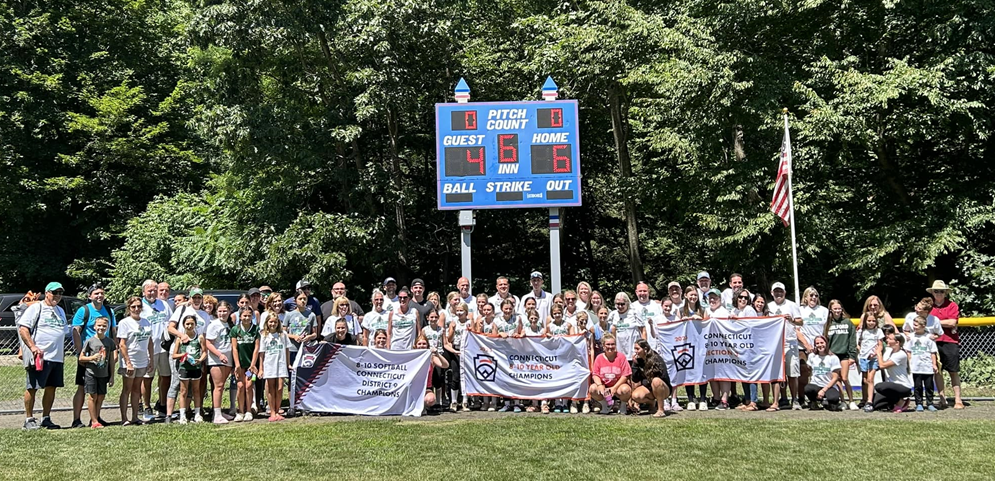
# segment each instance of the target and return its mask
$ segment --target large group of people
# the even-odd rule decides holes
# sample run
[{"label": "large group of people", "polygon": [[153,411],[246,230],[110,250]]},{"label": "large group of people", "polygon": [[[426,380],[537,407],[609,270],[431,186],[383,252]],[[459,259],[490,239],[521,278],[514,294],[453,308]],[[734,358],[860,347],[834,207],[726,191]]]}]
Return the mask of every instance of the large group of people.
[{"label": "large group of people", "polygon": [[[787,299],[784,283],[774,282],[769,296],[746,289],[742,275],[732,273],[724,290],[714,289],[708,272],[699,273],[693,286],[670,281],[663,299],[652,299],[650,286],[642,282],[634,287],[634,299],[623,291],[607,298],[586,282],[559,293],[544,291],[544,275],[532,272],[529,291],[521,296],[512,295],[507,277],[496,278],[494,295],[470,293],[470,280],[461,277],[448,295],[428,290],[424,281],[416,278],[403,288],[390,276],[369,295],[370,311],[348,297],[344,282],[333,283],[328,301],[321,304],[304,279],[286,296],[268,286],[248,289],[234,305],[217,299],[196,286],[174,296],[168,283],[146,280],[139,295],[127,299],[124,318],[118,320],[105,301],[104,287],[97,283],[87,290],[89,301],[69,319],[58,304],[65,289],[57,282],[48,283],[40,300],[26,303],[17,321],[26,376],[24,429],[59,428],[49,417],[57,388],[64,387],[65,335],[70,330],[77,356],[72,427],[82,427],[83,404],[87,405],[90,428],[102,428],[101,408],[108,388],[120,377],[120,415],[123,426],[155,422],[246,422],[265,415],[270,421],[282,421],[285,384],[303,344],[325,342],[395,350],[430,349],[433,372],[425,394],[426,410],[598,413],[636,413],[646,409],[659,418],[682,410],[732,409],[777,411],[783,409],[931,411],[948,406],[942,371],[950,373],[955,409],[960,409],[958,309],[943,281],[934,281],[899,328],[878,297],[867,297],[856,327],[838,299],[823,305],[818,289],[807,287],[799,304]],[[504,337],[585,335],[591,360],[590,401],[474,398],[462,391],[459,354],[467,332]],[[661,355],[656,333],[663,324],[690,319],[725,322],[732,318],[783,317],[785,382],[743,384],[740,396],[735,382],[719,381],[684,388],[686,398],[680,401],[668,374],[669,357]],[[859,401],[847,375],[852,364],[862,373]],[[34,416],[37,391],[42,391],[42,420]],[[226,386],[230,391],[230,410],[221,409]],[[211,396],[212,411],[203,410],[205,397]],[[874,382],[879,371],[884,382]]]}]

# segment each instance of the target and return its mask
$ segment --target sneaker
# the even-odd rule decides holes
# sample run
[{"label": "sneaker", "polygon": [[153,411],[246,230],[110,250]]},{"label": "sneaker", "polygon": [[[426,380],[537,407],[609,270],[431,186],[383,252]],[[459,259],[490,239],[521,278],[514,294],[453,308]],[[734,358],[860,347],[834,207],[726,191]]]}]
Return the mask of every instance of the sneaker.
[{"label": "sneaker", "polygon": [[544,414],[549,414],[550,412],[550,410],[548,404],[542,402],[541,411]]},{"label": "sneaker", "polygon": [[[188,421],[186,415],[184,414],[184,415],[179,417],[177,423],[178,421],[178,424],[184,425],[188,423]],[[169,417],[168,419],[167,417],[167,423],[168,421]]]},{"label": "sneaker", "polygon": [[198,411],[195,415],[193,421],[195,423],[200,423],[204,421],[204,420],[200,412]]},{"label": "sneaker", "polygon": [[857,404],[851,401],[849,404],[849,410],[856,411],[860,409]]},{"label": "sneaker", "polygon": [[572,414],[577,414],[578,412],[576,405],[571,405],[569,412]]},{"label": "sneaker", "polygon": [[42,427],[50,430],[54,430],[61,429],[61,427],[53,422],[50,417],[44,417],[41,423],[40,422],[40,427]]},{"label": "sneaker", "polygon": [[451,412],[455,412],[454,413],[458,411],[458,407],[456,402],[452,402],[454,403],[451,403],[450,408]]},{"label": "sneaker", "polygon": [[904,406],[901,404],[897,404],[892,410],[893,413],[902,413],[904,410]]},{"label": "sneaker", "polygon": [[154,419],[155,417],[154,413],[153,413],[152,409],[147,407],[144,411],[143,416],[143,421],[148,422]]},{"label": "sneaker", "polygon": [[102,424],[98,421],[99,422],[94,422],[90,424],[90,427],[93,429],[100,429],[104,428],[104,425]]},{"label": "sneaker", "polygon": [[590,412],[590,407],[588,403],[586,402],[585,402],[582,407],[582,411],[580,411],[584,414],[589,414]]},{"label": "sneaker", "polygon": [[936,412],[937,410],[937,408],[933,405],[931,404],[926,407],[926,409],[927,411],[932,412]]},{"label": "sneaker", "polygon": [[816,410],[821,409],[821,405],[815,401],[810,401],[808,405],[808,409],[811,411],[815,411]]},{"label": "sneaker", "polygon": [[166,424],[170,424],[172,423],[172,419],[171,417],[167,417],[164,419],[164,423]]},{"label": "sneaker", "polygon": [[672,410],[670,401],[668,398],[664,403],[664,411],[667,412],[671,411]]},{"label": "sneaker", "polygon": [[498,412],[507,412],[511,410],[511,405],[510,403],[506,403]]},{"label": "sneaker", "polygon": [[517,405],[516,404],[513,408],[513,412],[516,413],[521,413],[522,411],[522,410],[521,406]]},{"label": "sneaker", "polygon": [[28,430],[34,430],[39,429],[39,425],[37,421],[34,417],[31,417],[26,419],[23,425],[23,429]]},{"label": "sneaker", "polygon": [[489,412],[494,412],[496,411],[495,407],[491,406],[487,408],[488,413]]},{"label": "sneaker", "polygon": [[74,419],[72,423],[70,429],[82,428],[85,427],[85,426],[80,419]]},{"label": "sneaker", "polygon": [[470,410],[470,409],[467,403],[463,403],[461,408],[462,412],[469,412]]},{"label": "sneaker", "polygon": [[722,402],[715,408],[718,410],[727,410],[728,408],[728,403],[724,402]]},{"label": "sneaker", "polygon": [[253,420],[253,416],[251,412],[246,412],[243,416],[243,418],[242,418],[244,422],[248,422]]},{"label": "sneaker", "polygon": [[706,401],[701,401],[698,406],[698,410],[703,411],[707,411],[708,409],[708,405]]},{"label": "sneaker", "polygon": [[695,401],[689,401],[686,406],[686,410],[690,411],[694,411],[696,410],[696,406],[694,402]]},{"label": "sneaker", "polygon": [[215,416],[215,419],[212,420],[213,424],[227,424],[230,422],[223,416]]},{"label": "sneaker", "polygon": [[562,413],[562,409],[559,405],[555,405],[553,409],[553,413]]},{"label": "sneaker", "polygon": [[803,408],[802,407],[799,401],[797,401],[797,400],[793,402],[791,408],[793,410],[800,410]]},{"label": "sneaker", "polygon": [[920,404],[917,404],[915,410],[916,412],[921,413],[925,411],[924,407]]},{"label": "sneaker", "polygon": [[234,418],[234,422],[242,422],[243,420],[243,416],[241,413],[237,413]]},{"label": "sneaker", "polygon": [[677,401],[671,403],[671,406],[672,412],[679,412],[683,411],[683,409],[679,404]]},{"label": "sneaker", "polygon": [[874,410],[873,405],[869,404],[865,404],[864,408],[863,409],[865,413],[872,413]]}]

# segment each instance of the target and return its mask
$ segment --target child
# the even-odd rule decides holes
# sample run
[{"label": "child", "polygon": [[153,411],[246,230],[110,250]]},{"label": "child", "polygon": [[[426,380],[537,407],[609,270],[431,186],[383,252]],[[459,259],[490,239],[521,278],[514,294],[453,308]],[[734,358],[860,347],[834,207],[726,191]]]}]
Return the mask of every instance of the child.
[{"label": "child", "polygon": [[108,386],[113,386],[113,378],[110,374],[111,367],[116,363],[116,351],[114,342],[106,334],[109,327],[109,319],[105,317],[98,317],[94,322],[95,336],[88,339],[83,343],[82,353],[79,357],[79,362],[85,364],[86,371],[84,376],[85,392],[90,395],[88,402],[88,411],[90,416],[92,428],[97,429],[105,427],[99,422],[99,416]]},{"label": "child", "polygon": [[544,336],[544,328],[540,322],[539,315],[535,309],[527,309],[526,314],[528,323],[523,323],[520,327],[516,337],[529,337]]},{"label": "child", "polygon": [[281,323],[277,316],[269,316],[261,334],[259,360],[261,366],[260,377],[265,380],[270,412],[269,421],[273,422],[285,419],[279,413],[283,396],[283,379],[289,377],[288,367],[290,363],[289,347],[290,343],[288,336],[283,330]]},{"label": "child", "polygon": [[194,401],[196,406],[195,415],[193,422],[197,423],[204,422],[201,412],[203,405],[200,381],[203,373],[201,367],[207,356],[207,352],[203,347],[205,343],[204,335],[197,335],[198,315],[186,315],[182,320],[184,332],[190,339],[187,343],[182,343],[178,340],[174,341],[172,359],[177,363],[177,367],[180,378],[180,388],[179,397],[180,403],[179,424],[187,424],[186,412],[189,407],[189,399],[188,392],[192,387]]},{"label": "child", "polygon": [[[546,338],[560,337],[574,334],[573,326],[563,320],[563,308],[555,303],[551,309],[551,314],[543,333]],[[559,398],[554,400],[554,405],[553,412],[558,413],[562,413],[567,412],[567,398]],[[546,414],[550,413],[547,401],[542,401],[542,413]],[[576,407],[573,412],[576,413]]]},{"label": "child", "polygon": [[[857,337],[855,328],[839,300],[833,299],[828,303],[829,315],[824,328],[823,337],[827,337],[830,351],[836,354],[841,364],[841,377],[849,402],[849,410],[858,410],[858,405],[854,403],[852,386],[850,384],[848,376],[851,364],[858,357],[856,341]],[[842,406],[846,408],[847,404]]]},{"label": "child", "polygon": [[250,407],[253,403],[254,388],[253,383],[255,379],[259,348],[259,328],[252,322],[255,313],[250,307],[241,307],[238,313],[239,322],[230,331],[236,380],[238,387],[237,402],[238,412],[234,418],[234,422],[249,421],[253,419]]},{"label": "child", "polygon": [[[141,317],[143,305],[141,297],[130,297],[127,303],[129,315],[121,320],[117,332],[120,364],[118,372],[122,377],[122,390],[119,402],[123,426],[142,424],[139,418],[142,386],[142,381],[149,369],[150,361],[153,357],[153,346],[150,340],[152,333],[152,326],[149,320]],[[128,421],[127,412],[129,399],[132,407],[132,419]]]},{"label": "child", "polygon": [[865,412],[872,412],[875,375],[878,368],[878,355],[882,350],[882,341],[884,335],[878,325],[878,320],[876,314],[869,312],[862,321],[857,343],[859,347],[859,370],[863,373],[862,386],[862,402]]},{"label": "child", "polygon": [[927,331],[927,318],[918,315],[914,320],[914,333],[904,345],[904,349],[909,352],[909,362],[914,384],[914,394],[916,406],[916,412],[924,412],[923,391],[925,391],[927,410],[934,413],[937,409],[933,406],[933,381],[934,375],[938,370],[938,350],[935,342]]},{"label": "child", "polygon": [[[576,314],[575,319],[576,325],[578,332],[584,335],[587,345],[587,353],[589,365],[593,365],[594,353],[594,346],[599,334],[594,326],[589,326],[589,315],[587,311],[581,311]],[[581,413],[588,414],[591,410],[588,402],[584,401],[582,406]],[[571,413],[576,413],[576,406],[571,406]]]}]

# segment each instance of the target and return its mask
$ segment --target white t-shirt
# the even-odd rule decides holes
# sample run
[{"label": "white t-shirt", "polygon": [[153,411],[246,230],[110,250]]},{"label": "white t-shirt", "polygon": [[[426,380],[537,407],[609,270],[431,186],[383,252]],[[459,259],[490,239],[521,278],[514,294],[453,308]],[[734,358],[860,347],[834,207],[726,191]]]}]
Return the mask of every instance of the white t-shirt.
[{"label": "white t-shirt", "polygon": [[806,305],[799,308],[803,324],[800,328],[801,334],[803,334],[810,345],[814,346],[814,341],[816,337],[823,335],[825,326],[828,318],[829,312],[826,307],[819,305],[813,308]]},{"label": "white t-shirt", "polygon": [[742,309],[736,308],[732,308],[730,311],[731,315],[739,318],[758,317],[758,316],[754,308],[749,305]]},{"label": "white t-shirt", "polygon": [[[347,332],[353,335],[358,340],[362,332],[362,329],[355,315],[350,314],[346,316]],[[326,340],[331,338],[335,333],[335,325],[340,318],[337,316],[331,316],[329,319],[325,320],[322,329],[321,334]],[[370,337],[372,343],[372,338],[375,331],[370,331]],[[364,321],[367,319],[364,315]],[[384,328],[386,331],[386,323]]]},{"label": "white t-shirt", "polygon": [[[142,298],[142,307],[141,318],[147,320],[151,325],[152,340],[159,340],[163,339],[170,318],[172,314],[172,310],[169,305],[158,299],[151,303]],[[153,342],[153,354],[164,353],[160,342]]]},{"label": "white t-shirt", "polygon": [[548,333],[552,336],[560,336],[567,335],[569,332],[570,324],[561,320],[560,325],[555,322],[550,322],[547,326]]},{"label": "white t-shirt", "polygon": [[832,376],[832,372],[841,370],[841,364],[838,358],[835,354],[831,354],[823,356],[813,353],[808,356],[807,364],[812,370],[812,374],[810,379],[810,383],[823,387],[830,382]]},{"label": "white t-shirt", "polygon": [[413,349],[418,321],[418,312],[414,308],[409,306],[407,313],[402,313],[400,307],[393,312],[392,319],[390,350],[408,350]]},{"label": "white t-shirt", "polygon": [[498,332],[503,333],[509,336],[513,335],[517,330],[519,322],[519,318],[518,315],[513,313],[510,319],[506,320],[504,319],[503,315],[495,316],[495,322],[498,326]]},{"label": "white t-shirt", "polygon": [[[29,306],[23,313],[18,321],[18,326],[26,327],[30,330],[34,329],[32,337],[36,346],[43,351],[43,360],[64,363],[64,344],[66,335],[70,328],[63,310],[59,305],[49,306],[43,300]],[[33,364],[34,359],[27,347],[22,340],[23,359],[24,367]],[[37,327],[34,326],[37,318]]]},{"label": "white t-shirt", "polygon": [[[131,361],[134,368],[137,369],[147,368],[149,364],[149,357],[148,346],[153,334],[151,322],[144,318],[136,320],[129,316],[121,320],[118,325],[117,334],[118,339],[125,339],[127,348],[128,356]],[[126,364],[123,356],[119,356],[119,367],[125,368]]]},{"label": "white t-shirt", "polygon": [[289,376],[287,357],[287,351],[289,348],[290,342],[285,332],[266,334],[260,341],[260,353],[263,357],[263,379],[285,378]]},{"label": "white t-shirt", "polygon": [[884,335],[879,327],[875,329],[864,329],[858,332],[859,350],[859,355],[860,359],[868,359],[871,355],[876,354],[877,342],[884,339]]},{"label": "white t-shirt", "polygon": [[537,326],[534,330],[529,323],[525,323],[522,327],[522,334],[526,336],[542,336],[544,329],[541,324],[542,323],[537,323]]},{"label": "white t-shirt", "polygon": [[[768,309],[771,316],[782,316],[786,314],[790,315],[793,319],[798,318],[802,318],[798,306],[792,301],[786,298],[785,298],[783,303],[779,305],[772,301],[768,305]],[[797,334],[795,329],[796,325],[791,323],[785,322],[785,341],[789,343],[793,343],[797,341]]]},{"label": "white t-shirt", "polygon": [[518,306],[518,313],[525,319],[525,303],[527,299],[532,298],[536,299],[536,309],[540,317],[540,321],[549,317],[552,304],[552,294],[545,291],[541,291],[540,295],[536,296],[533,291],[529,291],[526,295],[521,296]]},{"label": "white t-shirt", "polygon": [[891,347],[886,347],[882,355],[882,362],[890,360],[896,364],[884,370],[888,381],[893,382],[911,389],[913,385],[909,372],[908,365],[908,355],[903,351],[892,352]]},{"label": "white t-shirt", "polygon": [[381,329],[386,331],[388,327],[388,323],[389,311],[385,310],[378,312],[372,310],[364,315],[362,325],[362,329],[368,331],[371,338],[376,331]]},{"label": "white t-shirt", "polygon": [[[942,327],[939,319],[931,314],[926,316],[926,333],[938,336],[942,335],[943,333]],[[913,312],[906,316],[902,328],[903,332],[909,333],[914,332],[914,321],[916,317],[918,317],[917,313]]]},{"label": "white t-shirt", "polygon": [[[429,342],[430,350],[436,351],[441,344],[440,344],[444,331],[440,329],[439,330],[435,329],[430,325],[427,325],[422,328],[422,333],[426,338]],[[364,319],[365,322],[365,316]]]},{"label": "white t-shirt", "polygon": [[625,355],[626,359],[633,359],[633,347],[636,341],[642,338],[640,330],[646,328],[645,322],[637,316],[632,307],[623,314],[619,313],[618,310],[614,310],[609,314],[608,321],[609,326],[615,329],[616,333],[618,351]]},{"label": "white t-shirt", "polygon": [[208,353],[208,366],[233,366],[232,349],[230,330],[226,322],[220,319],[214,319],[208,326],[206,330],[205,338],[211,341],[217,350],[226,357],[228,363],[223,363],[218,356],[215,356],[205,345],[204,348]]},{"label": "white t-shirt", "polygon": [[[488,299],[488,301],[493,307],[495,313],[501,313],[501,303],[505,300],[500,297],[500,294],[495,294]],[[513,312],[517,312],[520,305],[520,301],[518,297],[508,293],[508,297],[514,300],[515,304],[513,308]]]},{"label": "white t-shirt", "polygon": [[730,317],[731,313],[723,306],[719,306],[716,310],[712,310],[710,306],[705,308],[705,317],[708,319],[716,318],[725,319]]},{"label": "white t-shirt", "polygon": [[733,297],[733,292],[732,288],[727,288],[722,291],[720,297],[722,306],[731,311],[735,304]]},{"label": "white t-shirt", "polygon": [[685,302],[683,297],[679,303],[673,303],[672,301],[671,314],[675,316],[679,316],[682,308],[683,308]]},{"label": "white t-shirt", "polygon": [[[194,309],[192,306],[181,306],[170,315],[169,324],[176,323],[176,330],[182,333],[184,329],[181,317],[184,317],[195,314],[197,317],[197,325],[195,329],[197,336],[203,335],[206,331],[206,327],[211,318],[206,311]],[[168,334],[168,330],[164,330],[164,336]]]},{"label": "white t-shirt", "polygon": [[935,374],[933,368],[932,355],[938,352],[936,342],[929,338],[928,332],[920,336],[913,333],[904,344],[904,350],[909,353],[910,361],[909,359],[912,374]]},{"label": "white t-shirt", "polygon": [[[456,351],[460,351],[463,345],[463,342],[465,338],[470,321],[460,322],[458,317],[453,319],[452,323],[455,327],[454,328],[453,338],[451,341],[453,347]],[[448,332],[448,326],[447,328],[447,334]]]},{"label": "white t-shirt", "polygon": [[646,304],[644,304],[638,300],[631,305],[630,308],[646,325],[654,324],[658,317],[662,316],[662,305],[650,299]]}]

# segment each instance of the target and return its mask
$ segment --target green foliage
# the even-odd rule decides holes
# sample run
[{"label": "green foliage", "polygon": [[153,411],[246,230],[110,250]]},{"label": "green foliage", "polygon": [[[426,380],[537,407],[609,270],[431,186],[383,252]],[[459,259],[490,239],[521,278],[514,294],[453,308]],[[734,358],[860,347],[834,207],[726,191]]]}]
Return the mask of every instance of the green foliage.
[{"label": "green foliage", "polygon": [[960,373],[962,382],[974,387],[990,389],[995,389],[995,356],[980,351],[976,356],[962,360]]}]

